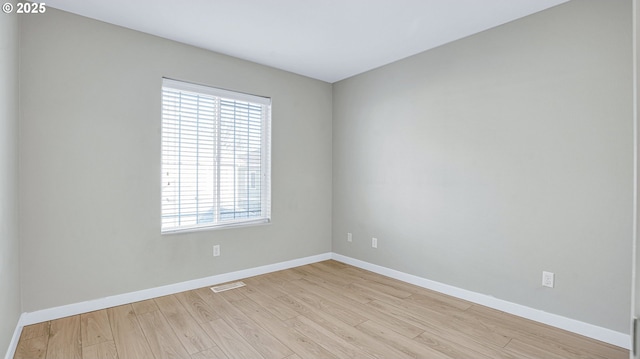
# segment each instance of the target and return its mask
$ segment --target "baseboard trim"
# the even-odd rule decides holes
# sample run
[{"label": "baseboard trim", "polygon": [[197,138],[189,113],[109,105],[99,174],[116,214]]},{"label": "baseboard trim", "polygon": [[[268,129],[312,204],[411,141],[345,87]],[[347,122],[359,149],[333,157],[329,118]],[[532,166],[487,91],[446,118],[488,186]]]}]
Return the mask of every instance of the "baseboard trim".
[{"label": "baseboard trim", "polygon": [[630,335],[576,320],[500,299],[420,277],[335,253],[332,253],[332,259],[363,269],[412,284],[498,310],[575,333],[626,349],[631,349],[631,339]]},{"label": "baseboard trim", "polygon": [[28,325],[108,308],[181,292],[237,280],[322,261],[331,259],[332,253],[323,253],[325,254],[316,255],[257,267],[178,283],[159,287],[142,290],[108,297],[72,304],[25,313],[21,318],[22,326]]},{"label": "baseboard trim", "polygon": [[163,296],[212,285],[233,281],[331,259],[389,277],[495,309],[572,332],[626,349],[631,349],[631,339],[630,335],[529,307],[431,280],[367,262],[335,253],[326,253],[318,255],[207,277],[159,287],[72,304],[22,314],[20,318],[6,355],[4,359],[13,359],[21,332],[24,326],[65,317]]},{"label": "baseboard trim", "polygon": [[18,321],[8,348],[5,357],[5,359],[13,359],[15,355],[17,348],[19,340],[24,324],[23,325],[25,313],[21,313],[23,314],[20,316]]}]

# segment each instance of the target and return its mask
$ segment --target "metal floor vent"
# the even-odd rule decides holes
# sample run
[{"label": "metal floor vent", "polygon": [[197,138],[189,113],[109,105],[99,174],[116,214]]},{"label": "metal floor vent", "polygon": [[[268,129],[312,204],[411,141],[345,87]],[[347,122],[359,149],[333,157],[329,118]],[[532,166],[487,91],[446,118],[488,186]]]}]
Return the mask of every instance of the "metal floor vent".
[{"label": "metal floor vent", "polygon": [[245,283],[241,281],[238,282],[230,283],[218,286],[212,287],[211,286],[211,290],[215,293],[217,293],[229,290],[238,288],[246,286],[245,285]]}]

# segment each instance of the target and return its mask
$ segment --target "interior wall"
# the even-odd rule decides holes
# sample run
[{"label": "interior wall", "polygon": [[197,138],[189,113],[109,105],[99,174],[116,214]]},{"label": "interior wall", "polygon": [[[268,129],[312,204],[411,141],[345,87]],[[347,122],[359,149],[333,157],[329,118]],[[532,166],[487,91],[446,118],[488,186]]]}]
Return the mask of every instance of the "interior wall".
[{"label": "interior wall", "polygon": [[[44,15],[22,17],[21,32],[20,226],[22,238],[23,309],[28,312],[123,293],[329,252],[331,244],[331,84],[322,82],[49,8]],[[259,226],[160,236],[160,148],[161,80],[163,76],[272,98],[272,224]],[[221,244],[221,257],[212,258],[213,244]]]},{"label": "interior wall", "polygon": [[18,60],[18,20],[16,14],[4,14],[0,15],[0,80],[0,136],[0,353],[6,352],[17,324],[21,311],[21,298],[19,262],[18,187]]},{"label": "interior wall", "polygon": [[[629,334],[633,180],[633,126],[632,119],[631,0],[576,0],[334,84],[333,101],[333,252],[465,289]],[[542,270],[556,273],[554,289],[541,287]],[[378,237],[378,249],[372,249],[371,238]],[[347,242],[347,232],[353,233],[353,242]]]}]

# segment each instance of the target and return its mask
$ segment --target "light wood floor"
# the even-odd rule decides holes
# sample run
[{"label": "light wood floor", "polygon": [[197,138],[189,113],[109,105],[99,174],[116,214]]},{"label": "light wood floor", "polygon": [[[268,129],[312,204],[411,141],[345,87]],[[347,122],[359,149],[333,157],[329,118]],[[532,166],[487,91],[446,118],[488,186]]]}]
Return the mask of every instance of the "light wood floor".
[{"label": "light wood floor", "polygon": [[328,261],[246,279],[246,287],[216,294],[205,288],[28,326],[22,332],[15,358],[121,358],[191,358],[468,358],[629,358],[629,352],[623,349],[427,290],[334,261]]}]

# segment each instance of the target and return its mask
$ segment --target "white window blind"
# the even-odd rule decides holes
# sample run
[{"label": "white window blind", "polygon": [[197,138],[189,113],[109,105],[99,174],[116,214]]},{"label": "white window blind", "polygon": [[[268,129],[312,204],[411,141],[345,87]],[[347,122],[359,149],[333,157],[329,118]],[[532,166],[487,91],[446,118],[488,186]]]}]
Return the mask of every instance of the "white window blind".
[{"label": "white window blind", "polygon": [[172,80],[163,78],[162,95],[162,198],[161,210],[163,233],[226,226],[270,222],[270,144],[271,99]]}]

